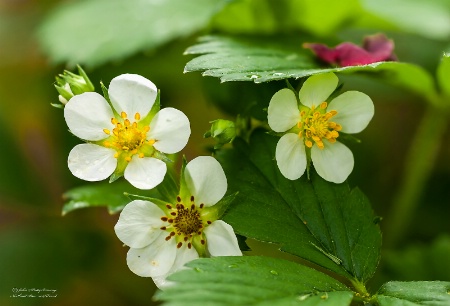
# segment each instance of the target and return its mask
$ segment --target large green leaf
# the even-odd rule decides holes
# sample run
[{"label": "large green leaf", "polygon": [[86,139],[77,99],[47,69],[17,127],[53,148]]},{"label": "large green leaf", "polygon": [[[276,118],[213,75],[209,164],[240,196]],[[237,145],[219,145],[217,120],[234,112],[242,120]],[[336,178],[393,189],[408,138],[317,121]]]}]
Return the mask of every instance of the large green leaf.
[{"label": "large green leaf", "polygon": [[41,26],[38,33],[39,40],[43,49],[49,56],[53,62],[67,62],[71,64],[80,64],[92,66],[129,56],[139,51],[155,48],[174,39],[192,34],[206,26],[212,16],[226,4],[227,0],[130,0],[119,0],[115,1],[103,0],[91,0],[61,4],[45,21]]},{"label": "large green leaf", "polygon": [[322,68],[313,59],[308,50],[302,50],[300,40],[294,37],[280,38],[263,38],[247,37],[235,38],[220,36],[206,36],[201,38],[198,44],[187,49],[185,53],[199,55],[186,64],[185,72],[198,71],[203,71],[203,75],[217,77],[223,82],[230,81],[252,81],[256,83],[293,78],[299,78],[326,72],[353,73],[357,72],[366,73],[375,73],[387,81],[396,85],[418,93],[427,98],[434,99],[436,95],[434,80],[424,69],[413,64],[397,62],[380,62],[367,65],[336,68]]},{"label": "large green leaf", "polygon": [[169,288],[157,294],[157,298],[166,302],[164,305],[298,305],[349,305],[354,294],[345,286],[336,280],[316,270],[289,261],[265,257],[217,257],[209,259],[200,259],[186,264],[193,269],[184,270],[170,276],[169,280],[176,282],[175,286]]},{"label": "large green leaf", "polygon": [[381,242],[381,234],[378,226],[374,221],[374,216],[368,200],[358,188],[351,190],[347,183],[337,184],[327,182],[311,170],[311,180],[307,179],[305,174],[300,180],[290,181],[282,176],[274,160],[277,138],[257,130],[251,137],[249,145],[239,139],[235,140],[234,149],[222,151],[217,157],[222,164],[228,178],[230,192],[240,191],[224,219],[241,235],[259,240],[280,243],[282,250],[301,257],[349,278],[364,282],[372,276],[379,261]]},{"label": "large green leaf", "polygon": [[450,282],[437,282],[439,281],[429,282],[422,281],[416,282],[400,282],[392,281],[394,282],[389,282],[382,286],[377,294],[377,298],[380,306],[401,306],[434,305],[450,305]]},{"label": "large green leaf", "polygon": [[449,98],[450,98],[450,52],[446,53],[445,52],[438,67],[437,74],[438,83],[440,88],[441,92]]}]

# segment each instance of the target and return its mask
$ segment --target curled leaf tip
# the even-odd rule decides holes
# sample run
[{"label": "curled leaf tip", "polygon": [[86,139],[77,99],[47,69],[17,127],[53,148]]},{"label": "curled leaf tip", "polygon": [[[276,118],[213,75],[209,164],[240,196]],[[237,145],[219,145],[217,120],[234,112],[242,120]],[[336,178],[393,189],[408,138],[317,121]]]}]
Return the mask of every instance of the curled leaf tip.
[{"label": "curled leaf tip", "polygon": [[362,47],[349,42],[342,43],[333,48],[329,48],[327,45],[319,43],[304,43],[303,48],[311,49],[314,54],[321,60],[327,63],[337,65],[342,67],[360,65],[364,65],[382,61],[396,61],[398,57],[393,53],[394,47],[394,42],[381,33],[377,33],[377,34],[366,36],[363,41]]}]

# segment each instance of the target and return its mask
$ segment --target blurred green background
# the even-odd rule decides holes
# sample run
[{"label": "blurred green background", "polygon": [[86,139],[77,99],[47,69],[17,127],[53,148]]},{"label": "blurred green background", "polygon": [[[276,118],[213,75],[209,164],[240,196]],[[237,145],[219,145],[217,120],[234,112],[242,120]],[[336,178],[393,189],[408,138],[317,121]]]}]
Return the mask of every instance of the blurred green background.
[{"label": "blurred green background", "polygon": [[[193,56],[183,56],[184,49],[195,43],[197,35],[211,33],[256,34],[267,35],[294,34],[333,44],[342,41],[360,42],[363,36],[383,31],[396,42],[395,52],[400,60],[420,65],[434,75],[443,51],[450,50],[450,3],[445,0],[422,1],[418,0],[384,1],[327,1],[291,0],[193,1],[159,0],[107,1],[103,0],[77,1],[0,0],[0,305],[149,305],[155,288],[151,280],[134,275],[127,267],[125,258],[127,250],[116,237],[113,228],[119,215],[110,215],[105,208],[83,209],[61,216],[63,192],[85,183],[71,176],[66,161],[69,150],[80,141],[68,132],[61,110],[51,107],[49,103],[57,103],[57,94],[53,86],[55,75],[77,63],[83,65],[97,89],[100,79],[107,85],[112,78],[123,73],[138,73],[152,80],[161,91],[162,107],[172,106],[184,111],[191,120],[192,136],[184,152],[188,159],[210,153],[207,149],[213,142],[202,137],[212,119],[222,118],[235,119],[234,110],[222,106],[232,99],[234,103],[249,103],[254,100],[267,105],[274,92],[285,84],[279,81],[267,84],[237,83],[220,84],[218,80],[202,76],[198,73],[183,74],[184,65]],[[339,76],[346,90],[361,90],[373,98],[377,113],[367,129],[358,136],[363,143],[350,146],[355,156],[355,168],[349,179],[351,186],[358,185],[370,199],[376,214],[388,220],[393,198],[401,181],[404,162],[411,141],[425,109],[425,102],[413,94],[386,84],[382,79],[361,75]],[[450,133],[447,129],[438,157],[406,236],[394,246],[384,250],[379,272],[368,287],[378,288],[385,280],[450,280],[450,146],[448,141]],[[44,288],[57,290],[57,298],[12,298],[14,288]],[[252,241],[253,253],[284,256],[271,247]]]}]

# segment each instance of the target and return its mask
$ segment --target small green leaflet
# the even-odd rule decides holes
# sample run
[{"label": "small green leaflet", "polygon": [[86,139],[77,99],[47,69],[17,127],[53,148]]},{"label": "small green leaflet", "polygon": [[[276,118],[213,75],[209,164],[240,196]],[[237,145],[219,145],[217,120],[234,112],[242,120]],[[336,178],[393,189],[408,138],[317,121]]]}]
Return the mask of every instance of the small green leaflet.
[{"label": "small green leaflet", "polygon": [[353,297],[353,293],[344,285],[331,277],[311,268],[285,260],[266,257],[247,256],[249,257],[219,257],[195,260],[186,265],[192,269],[183,270],[171,275],[168,279],[175,282],[175,285],[157,293],[156,298],[165,302],[164,305],[256,305],[343,305],[349,305]]},{"label": "small green leaflet", "polygon": [[206,36],[200,38],[198,44],[187,49],[185,54],[200,55],[186,64],[184,72],[201,71],[204,76],[218,77],[222,82],[233,81],[251,81],[258,83],[291,78],[299,78],[326,72],[353,73],[375,73],[386,81],[417,93],[432,100],[436,98],[436,93],[434,81],[430,74],[422,68],[414,64],[398,62],[380,62],[367,65],[336,68],[321,67],[314,59],[310,51],[302,48],[302,39],[298,37],[246,37]]},{"label": "small green leaflet", "polygon": [[228,0],[193,0],[189,1],[181,0],[118,0],[114,1],[104,0],[92,0],[66,3],[61,3],[53,13],[49,15],[39,29],[38,38],[43,49],[54,63],[81,64],[87,66],[97,66],[112,60],[117,60],[134,54],[138,52],[158,47],[174,39],[187,36],[205,27],[213,16],[226,4]]},{"label": "small green leaflet", "polygon": [[306,175],[295,181],[288,180],[281,175],[274,159],[277,139],[258,129],[251,137],[248,145],[241,139],[235,140],[233,149],[220,151],[217,157],[223,167],[228,178],[229,192],[240,191],[224,218],[238,234],[263,241],[281,244],[282,250],[308,260],[357,282],[366,282],[374,273],[379,262],[381,243],[381,234],[368,200],[359,189],[350,189],[347,183],[337,184],[327,182],[311,170],[311,180],[306,179]]},{"label": "small green leaflet", "polygon": [[436,306],[443,306],[450,305],[450,282],[429,281],[407,282],[402,282],[392,281],[383,285],[378,292],[376,297],[380,306],[417,306],[421,305]]}]

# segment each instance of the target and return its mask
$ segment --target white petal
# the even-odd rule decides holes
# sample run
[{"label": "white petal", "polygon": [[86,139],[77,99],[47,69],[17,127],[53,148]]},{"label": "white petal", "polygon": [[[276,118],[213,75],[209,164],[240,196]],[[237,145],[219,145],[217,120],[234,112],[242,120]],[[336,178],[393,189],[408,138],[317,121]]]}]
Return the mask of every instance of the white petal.
[{"label": "white petal", "polygon": [[288,130],[297,124],[300,118],[300,112],[297,104],[297,100],[293,91],[289,89],[285,88],[275,93],[270,102],[268,109],[268,123],[272,130],[276,132],[283,132]]},{"label": "white petal", "polygon": [[82,139],[93,141],[99,141],[110,136],[103,132],[103,129],[107,129],[111,130],[114,126],[111,122],[111,120],[114,116],[110,106],[102,96],[94,92],[88,92],[72,97],[65,106],[64,111],[64,116],[67,124],[71,132],[76,136]]},{"label": "white petal", "polygon": [[98,181],[103,180],[110,176],[114,171],[117,165],[117,160],[114,158],[115,150],[92,144],[81,144],[74,147],[70,152],[68,158],[68,166],[73,175],[81,179],[88,181]]},{"label": "white petal", "polygon": [[161,231],[158,237],[149,245],[143,248],[130,248],[127,255],[127,264],[131,271],[140,276],[145,277],[155,277],[167,274],[171,269],[175,260],[177,247],[176,246],[176,240],[172,238],[168,241],[164,240],[168,233]]},{"label": "white petal", "polygon": [[220,220],[215,220],[212,224],[205,228],[204,232],[207,240],[207,245],[209,253],[213,256],[242,256],[242,253],[239,248],[237,239],[232,227],[224,221]]},{"label": "white petal", "polygon": [[330,120],[339,123],[342,127],[342,132],[347,133],[358,133],[365,129],[372,118],[374,114],[374,105],[370,97],[363,93],[356,91],[348,91],[333,99],[326,110],[335,110],[339,113]]},{"label": "white petal", "polygon": [[156,140],[154,147],[161,152],[170,154],[179,152],[186,146],[191,132],[189,120],[183,112],[173,108],[164,108],[155,115],[150,124],[150,130],[148,133],[147,138]]},{"label": "white petal", "polygon": [[178,271],[184,269],[188,269],[184,265],[189,262],[200,257],[197,252],[194,248],[189,249],[186,244],[182,244],[184,245],[179,249],[177,249],[177,253],[175,261],[171,270],[166,274],[162,276],[154,277],[152,278],[156,286],[160,289],[165,289],[175,284],[174,282],[168,281],[167,278],[170,275]]},{"label": "white petal", "polygon": [[190,161],[187,165],[184,173],[187,186],[192,195],[195,197],[195,201],[198,205],[202,203],[207,207],[215,204],[225,195],[227,188],[227,179],[221,165],[215,158],[208,156],[200,156]]},{"label": "white petal", "polygon": [[162,161],[158,159],[149,157],[139,158],[138,155],[134,155],[124,171],[124,175],[125,179],[129,181],[134,187],[141,189],[151,189],[155,187],[160,184],[163,180],[167,170],[166,164]]},{"label": "white petal", "polygon": [[160,227],[164,226],[164,222],[160,218],[165,216],[164,212],[152,202],[139,200],[135,200],[125,206],[121,213],[118,221],[114,228],[116,234],[121,241],[132,248],[142,248],[152,243],[159,235],[161,231]]},{"label": "white petal", "polygon": [[298,136],[297,134],[292,133],[288,133],[281,137],[277,144],[276,149],[276,161],[279,169],[283,176],[291,180],[296,180],[302,176],[306,168],[307,159],[306,158],[305,146],[302,140]]},{"label": "white petal", "polygon": [[147,79],[137,74],[123,74],[111,80],[111,82],[108,91],[111,101],[115,109],[120,115],[123,110],[132,119],[137,112],[141,115],[141,119],[145,117],[151,109],[157,97],[157,89],[154,83]]},{"label": "white petal", "polygon": [[354,160],[351,150],[340,142],[330,143],[325,141],[325,146],[322,150],[316,146],[313,146],[311,150],[311,159],[318,174],[325,180],[335,183],[340,183],[344,182],[353,170]]},{"label": "white petal", "polygon": [[300,102],[304,105],[310,108],[314,105],[314,106],[318,106],[327,99],[336,88],[338,84],[338,78],[332,73],[327,73],[321,74],[314,75],[308,78],[305,82],[300,90],[299,94]]}]

